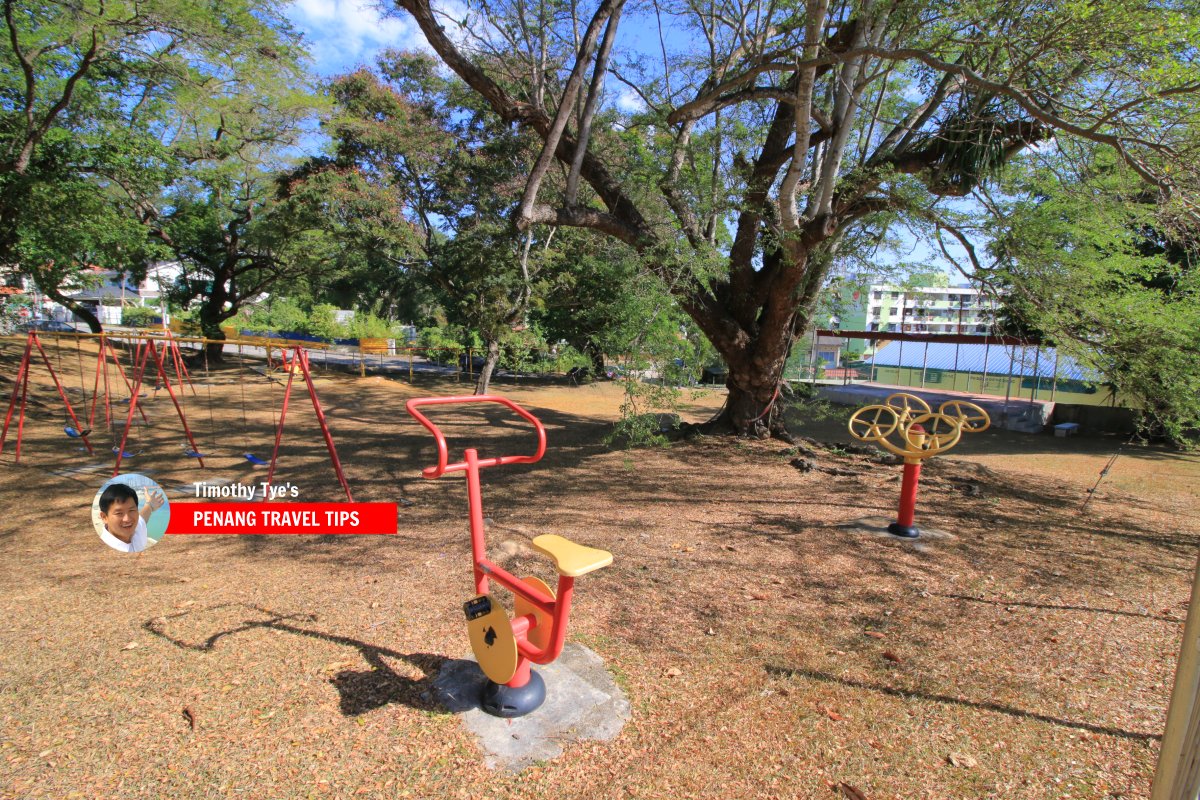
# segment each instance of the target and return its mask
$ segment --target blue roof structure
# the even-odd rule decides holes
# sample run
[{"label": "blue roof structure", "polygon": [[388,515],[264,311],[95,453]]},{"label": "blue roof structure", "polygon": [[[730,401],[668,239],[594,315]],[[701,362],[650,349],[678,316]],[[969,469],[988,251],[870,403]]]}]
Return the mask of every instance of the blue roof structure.
[{"label": "blue roof structure", "polygon": [[1102,383],[1104,378],[1093,370],[1083,367],[1067,355],[1058,353],[1055,348],[1026,346],[889,341],[880,343],[880,347],[868,362],[880,367],[898,367],[978,373],[985,372],[992,375],[1012,375],[1016,377],[1039,377]]}]

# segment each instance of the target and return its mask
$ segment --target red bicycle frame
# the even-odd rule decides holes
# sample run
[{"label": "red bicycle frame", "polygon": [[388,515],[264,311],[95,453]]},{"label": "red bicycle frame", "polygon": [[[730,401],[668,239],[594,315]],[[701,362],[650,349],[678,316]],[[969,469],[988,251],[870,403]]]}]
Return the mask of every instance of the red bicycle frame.
[{"label": "red bicycle frame", "polygon": [[[489,577],[551,618],[549,630],[544,638],[545,646],[541,648],[529,641],[529,633],[539,624],[534,614],[519,615],[510,624],[517,641],[518,661],[516,673],[506,685],[514,688],[524,686],[530,679],[530,663],[547,664],[559,657],[564,645],[575,577],[559,574],[557,597],[552,597],[511,574],[487,558],[479,473],[482,468],[511,464],[526,464],[538,462],[546,451],[546,435],[544,427],[537,418],[508,399],[499,396],[482,395],[414,399],[407,402],[406,410],[435,437],[438,454],[438,463],[421,471],[424,478],[435,479],[452,472],[466,472],[474,578],[477,595],[487,595],[489,588]],[[537,438],[537,449],[532,455],[500,456],[480,459],[476,448],[465,449],[464,461],[448,464],[448,449],[444,435],[418,408],[422,406],[460,404],[468,403],[499,403],[533,424]]]}]

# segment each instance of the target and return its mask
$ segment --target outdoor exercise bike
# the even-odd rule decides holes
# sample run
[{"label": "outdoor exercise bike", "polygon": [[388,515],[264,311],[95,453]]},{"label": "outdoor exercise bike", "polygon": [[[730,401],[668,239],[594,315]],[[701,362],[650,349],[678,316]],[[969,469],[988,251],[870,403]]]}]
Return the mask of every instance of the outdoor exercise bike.
[{"label": "outdoor exercise bike", "polygon": [[[849,420],[849,432],[856,439],[875,443],[905,460],[897,521],[888,525],[888,533],[905,538],[919,537],[919,529],[913,525],[921,461],[947,451],[957,444],[963,432],[982,432],[990,426],[990,418],[985,410],[972,402],[953,400],[942,403],[935,414],[923,399],[912,394],[896,393],[887,397],[885,403],[865,406],[854,413]],[[888,439],[898,433],[899,443]]]},{"label": "outdoor exercise bike", "polygon": [[[544,702],[546,690],[542,677],[531,669],[531,664],[549,664],[559,656],[564,645],[575,578],[609,565],[613,556],[607,551],[581,546],[555,534],[537,535],[530,544],[552,560],[559,573],[557,593],[537,577],[517,578],[487,559],[479,470],[487,467],[538,462],[546,451],[546,432],[538,418],[503,397],[483,395],[412,399],[405,404],[408,412],[435,436],[438,453],[437,465],[422,470],[422,477],[433,480],[449,472],[466,471],[474,580],[477,596],[463,605],[472,649],[488,681],[482,692],[481,705],[487,713],[501,717],[520,717],[533,711]],[[500,456],[481,459],[475,448],[465,449],[464,461],[448,464],[448,449],[443,433],[417,409],[422,406],[474,403],[500,403],[533,425],[537,438],[537,449],[532,455]],[[489,577],[514,594],[514,618],[510,620],[504,608],[489,595]]]}]

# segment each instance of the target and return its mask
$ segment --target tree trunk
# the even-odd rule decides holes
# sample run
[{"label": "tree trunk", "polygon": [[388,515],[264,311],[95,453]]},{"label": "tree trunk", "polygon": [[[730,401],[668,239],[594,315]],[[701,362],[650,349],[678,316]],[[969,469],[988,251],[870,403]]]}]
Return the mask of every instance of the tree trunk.
[{"label": "tree trunk", "polygon": [[98,334],[103,332],[102,325],[97,317],[85,306],[72,303],[64,303],[64,305],[87,324],[91,333]]},{"label": "tree trunk", "polygon": [[605,378],[605,366],[604,355],[601,349],[592,341],[588,340],[582,349],[583,354],[588,357],[591,363],[591,370],[592,374],[595,379],[601,379]]},{"label": "tree trunk", "polygon": [[752,376],[742,371],[734,372],[732,368],[726,382],[728,397],[721,411],[704,426],[712,432],[731,432],[741,436],[763,439],[773,437],[791,442],[792,438],[785,428],[780,383],[765,381],[761,375]]},{"label": "tree trunk", "polygon": [[755,438],[775,437],[790,443],[793,439],[786,429],[783,410],[783,374],[789,351],[790,329],[776,332],[761,331],[758,339],[746,347],[735,347],[732,342],[719,341],[729,346],[718,348],[729,370],[726,380],[728,397],[721,411],[705,425],[706,429],[714,432],[731,432],[737,435]]},{"label": "tree trunk", "polygon": [[498,362],[500,349],[498,340],[490,338],[486,340],[487,352],[484,363],[479,374],[474,393],[476,396],[487,394],[489,387],[491,377]]},{"label": "tree trunk", "polygon": [[68,298],[57,290],[47,290],[39,284],[39,287],[47,297],[65,307],[87,324],[91,333],[98,334],[103,331],[102,325],[97,317],[85,306]]},{"label": "tree trunk", "polygon": [[210,305],[206,304],[200,308],[200,321],[202,336],[211,341],[205,344],[206,358],[210,364],[218,364],[223,363],[223,349],[226,336],[220,325],[224,320],[217,315],[211,314]]}]

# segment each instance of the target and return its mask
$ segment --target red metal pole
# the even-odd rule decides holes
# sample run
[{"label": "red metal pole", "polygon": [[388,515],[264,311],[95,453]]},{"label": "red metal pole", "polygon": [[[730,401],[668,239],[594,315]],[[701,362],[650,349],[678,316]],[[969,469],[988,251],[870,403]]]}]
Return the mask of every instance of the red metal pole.
[{"label": "red metal pole", "polygon": [[269,499],[269,491],[275,469],[285,421],[295,370],[294,362],[289,373],[289,377],[284,396],[276,433],[275,442],[264,491],[263,503]]},{"label": "red metal pole", "polygon": [[[119,355],[110,343],[108,346],[115,365],[123,381],[130,392],[132,397],[135,393],[121,365]],[[141,343],[139,343],[138,348],[135,352],[134,358],[133,369],[137,370],[138,358],[143,353]],[[148,425],[148,419],[145,414],[144,410],[138,408],[144,420]],[[138,392],[140,392],[140,379],[138,385]]]},{"label": "red metal pole", "polygon": [[921,464],[919,460],[904,463],[899,510],[897,524],[906,528],[912,528],[915,515],[915,505],[917,497],[919,476],[921,468]]},{"label": "red metal pole", "polygon": [[96,406],[97,404],[101,370],[101,362],[105,359],[104,334],[100,334],[99,345],[96,363],[93,390],[93,395],[89,417],[89,421],[88,430],[94,429],[94,422]]},{"label": "red metal pole", "polygon": [[[177,399],[168,376],[165,371],[165,367],[156,345],[152,343],[151,350],[157,366],[158,374],[162,376],[165,386],[177,412],[184,430],[186,437],[192,448],[193,453],[199,454],[199,449],[189,428],[184,412]],[[196,459],[203,469],[204,465],[202,456]],[[169,345],[164,343],[164,356]]]},{"label": "red metal pole", "polygon": [[188,369],[184,358],[177,342],[173,342],[174,347],[178,357],[179,363],[183,370],[183,375],[193,393],[193,397],[198,396],[193,383],[190,377],[190,373]]},{"label": "red metal pole", "polygon": [[193,397],[197,394],[185,364],[177,342],[170,336],[168,338],[171,350],[173,364],[176,371],[180,395],[184,395],[183,386],[183,380],[186,379],[189,387],[193,390]]},{"label": "red metal pole", "polygon": [[30,336],[37,347],[63,401],[66,409],[90,455],[95,455],[92,447],[82,426],[79,422],[69,402],[64,389],[52,367],[45,351],[36,335],[31,332]]},{"label": "red metal pole", "polygon": [[2,454],[12,416],[17,406],[17,402],[21,392],[21,388],[27,376],[27,371],[29,366],[32,344],[31,340],[27,338],[27,342],[19,368],[6,415],[2,434],[0,434],[0,452]]},{"label": "red metal pole", "polygon": [[23,434],[23,425],[25,418],[25,414],[28,384],[31,367],[31,362],[25,373],[24,380],[22,384],[21,396],[18,423],[17,441],[14,462],[19,463]]},{"label": "red metal pole", "polygon": [[[138,404],[138,398],[142,384],[148,354],[143,346],[144,342],[139,342],[134,361],[133,370],[136,374],[132,385],[129,407],[121,441],[117,448],[115,465],[112,478],[118,475],[132,423],[134,412]],[[122,378],[124,374],[122,370]]]},{"label": "red metal pole", "polygon": [[473,568],[477,595],[488,594],[488,579],[480,564],[486,559],[486,546],[482,507],[477,449],[472,448],[466,450],[464,455],[467,466],[466,473],[467,478],[470,530],[473,560]]},{"label": "red metal pole", "polygon": [[105,420],[106,428],[111,432],[112,413],[111,412],[111,390],[109,378],[108,363],[108,346],[105,341],[105,345],[101,350],[101,354],[103,366],[103,377],[105,393],[105,408],[106,416]]},{"label": "red metal pole", "polygon": [[293,370],[298,361],[303,373],[311,400],[324,437],[325,442],[336,474],[349,502],[354,502],[336,450],[329,427],[318,398],[312,378],[307,352],[297,345],[293,353],[292,362]]}]

